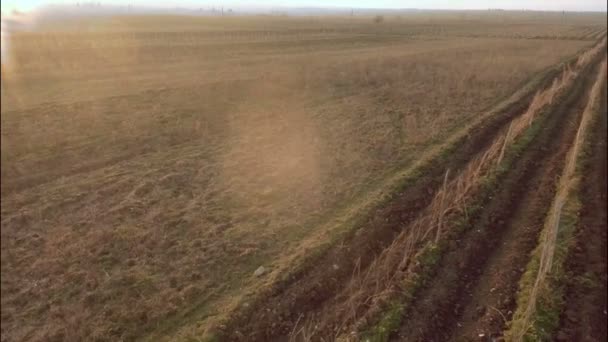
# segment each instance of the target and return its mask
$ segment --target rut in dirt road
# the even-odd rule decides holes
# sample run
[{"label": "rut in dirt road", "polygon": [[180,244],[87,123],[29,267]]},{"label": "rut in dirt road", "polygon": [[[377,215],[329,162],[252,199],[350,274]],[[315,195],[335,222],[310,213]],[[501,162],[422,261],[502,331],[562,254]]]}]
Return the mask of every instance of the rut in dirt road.
[{"label": "rut in dirt road", "polygon": [[[547,219],[540,214],[545,212],[544,205],[555,200],[554,198],[543,198],[550,192],[544,191],[534,191],[520,207],[524,209],[516,211],[510,225],[514,228],[509,228],[503,239],[502,243],[489,259],[486,267],[473,293],[472,300],[464,311],[462,318],[453,335],[455,340],[475,340],[481,335],[500,335],[506,319],[511,319],[512,305],[506,305],[517,294],[523,269],[529,264],[529,252],[539,243],[534,236],[539,233],[537,227],[544,226]],[[581,97],[588,99],[583,107],[575,110],[585,112],[591,103],[596,103],[597,95],[596,84],[593,84],[593,90]],[[531,189],[546,189],[555,187],[554,180],[545,176]],[[561,158],[562,152],[561,150],[552,158]],[[567,176],[560,174],[560,183]],[[545,174],[550,174],[552,170],[543,170]],[[559,163],[551,162],[551,166],[559,165]],[[583,123],[584,117],[579,126],[588,125]],[[591,76],[595,78],[598,70]],[[559,147],[566,148],[567,144]],[[579,134],[582,127],[578,128]],[[600,68],[601,72],[606,69]],[[572,154],[570,150],[567,154]]]},{"label": "rut in dirt road", "polygon": [[545,217],[555,192],[555,182],[563,167],[565,156],[575,136],[579,122],[587,100],[587,94],[595,79],[593,72],[597,63],[591,63],[581,74],[569,92],[556,101],[539,121],[541,130],[505,177],[495,195],[489,202],[474,227],[458,241],[454,241],[443,258],[438,271],[428,287],[418,295],[411,309],[405,315],[401,330],[392,336],[394,340],[414,341],[478,340],[479,336],[486,337],[500,335],[514,308],[518,282],[528,261],[530,251],[534,248]]},{"label": "rut in dirt road", "polygon": [[567,286],[564,310],[561,319],[560,329],[556,336],[558,341],[607,341],[608,337],[606,323],[608,319],[607,311],[607,241],[608,237],[607,214],[608,203],[607,198],[607,129],[607,114],[606,82],[601,94],[603,94],[599,116],[591,140],[591,155],[585,163],[585,170],[583,174],[581,192],[582,209],[580,213],[580,220],[575,237],[575,243],[567,263],[569,284]]}]

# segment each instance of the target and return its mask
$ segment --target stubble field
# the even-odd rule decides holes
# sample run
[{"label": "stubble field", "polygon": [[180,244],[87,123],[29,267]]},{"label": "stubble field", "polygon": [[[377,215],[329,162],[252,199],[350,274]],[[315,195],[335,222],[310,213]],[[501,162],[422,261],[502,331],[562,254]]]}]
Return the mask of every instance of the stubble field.
[{"label": "stubble field", "polygon": [[[247,340],[345,338],[407,338],[409,331],[421,332],[410,340],[445,339],[430,332],[440,329],[422,322],[456,301],[450,293],[466,291],[460,275],[479,272],[471,288],[489,282],[514,301],[489,305],[481,294],[470,295],[483,303],[459,303],[453,321],[442,319],[450,338],[476,335],[477,306],[515,312],[520,270],[505,280],[491,280],[490,265],[509,264],[516,253],[524,256],[516,266],[524,269],[538,238],[554,192],[533,196],[531,189],[553,189],[584,112],[600,112],[592,127],[605,124],[605,89],[592,91],[605,54],[605,15],[582,14],[451,12],[384,16],[380,23],[372,17],[191,17],[153,16],[92,19],[43,25],[29,32],[11,32],[2,71],[1,172],[1,281],[2,341],[99,341],[236,339]],[[465,232],[444,235],[453,242],[436,254],[440,265],[414,295],[436,304],[406,304],[393,288],[383,292],[382,301],[372,301],[378,293],[364,290],[366,269],[379,268],[390,244],[410,239],[400,236],[433,201],[435,195],[449,193],[448,185],[493,139],[507,133],[505,140],[519,138],[506,127],[535,101],[541,102],[539,120],[550,132],[534,134],[533,117],[521,135],[535,141],[512,156],[504,141],[500,158],[513,163],[495,179],[497,189],[510,189],[527,179],[543,184],[501,194],[500,202],[463,225],[504,227],[505,235],[488,231],[483,239]],[[539,226],[507,250],[494,256],[488,247],[522,236],[511,230],[515,220]],[[381,318],[398,306],[399,321],[386,335]],[[571,269],[585,269],[585,252],[577,250]],[[542,102],[534,94],[553,88],[556,101]],[[564,296],[582,304],[574,284],[569,284]],[[500,204],[522,200],[535,210],[511,204],[505,213]],[[426,251],[426,240],[416,238],[415,250]],[[489,195],[476,188],[470,202]],[[494,324],[490,330],[502,333],[506,325]],[[582,110],[595,98],[600,98],[592,109]],[[565,337],[577,330],[564,328]],[[594,137],[605,142],[597,128]]]}]

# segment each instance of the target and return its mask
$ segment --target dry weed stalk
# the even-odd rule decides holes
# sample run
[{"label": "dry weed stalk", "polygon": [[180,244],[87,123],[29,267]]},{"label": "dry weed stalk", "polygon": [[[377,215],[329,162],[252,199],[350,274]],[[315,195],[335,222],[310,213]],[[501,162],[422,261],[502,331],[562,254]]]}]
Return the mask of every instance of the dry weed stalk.
[{"label": "dry weed stalk", "polygon": [[522,341],[531,324],[530,320],[535,311],[537,298],[540,290],[544,285],[547,275],[551,270],[559,227],[562,209],[566,202],[570,191],[575,183],[575,176],[576,162],[594,109],[599,98],[599,94],[606,79],[607,63],[605,58],[601,66],[600,71],[590,93],[573,145],[567,154],[565,167],[559,182],[557,192],[548,215],[545,222],[544,232],[541,238],[540,246],[541,250],[538,271],[524,311],[516,315],[512,332],[513,341]]},{"label": "dry weed stalk", "polygon": [[297,320],[292,331],[289,336],[288,341],[291,342],[309,342],[313,340],[313,337],[319,326],[312,320],[308,319],[303,321],[302,325],[300,327],[300,321],[303,315],[300,315]]},{"label": "dry weed stalk", "polygon": [[605,45],[608,37],[604,37],[600,43],[598,44],[593,48],[582,53],[577,60],[576,67],[580,67],[588,63],[600,50],[605,49]]},{"label": "dry weed stalk", "polygon": [[559,77],[555,79],[552,86],[536,94],[525,113],[513,121],[507,130],[498,136],[488,149],[481,153],[469,163],[465,169],[449,182],[449,172],[446,172],[443,186],[435,195],[431,203],[422,215],[397,237],[389,247],[383,251],[370,266],[360,279],[354,279],[348,284],[345,292],[344,303],[348,303],[348,310],[342,310],[343,317],[341,327],[347,326],[349,321],[357,331],[368,322],[365,317],[373,316],[380,311],[384,302],[399,290],[400,279],[407,279],[407,273],[411,268],[412,257],[427,243],[431,241],[429,237],[434,235],[434,241],[438,242],[442,234],[442,230],[449,228],[443,224],[445,217],[453,213],[466,213],[466,204],[471,195],[479,188],[483,175],[502,160],[506,147],[524,132],[531,124],[543,108],[552,103],[556,96],[569,86],[584,66],[602,49],[603,43],[584,53],[578,58],[574,68],[566,66]]}]

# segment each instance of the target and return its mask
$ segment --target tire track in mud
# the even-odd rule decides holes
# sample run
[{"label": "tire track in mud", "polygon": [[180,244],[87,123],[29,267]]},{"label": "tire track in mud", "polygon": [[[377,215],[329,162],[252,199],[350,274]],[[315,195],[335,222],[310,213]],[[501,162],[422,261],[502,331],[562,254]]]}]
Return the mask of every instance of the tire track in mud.
[{"label": "tire track in mud", "polygon": [[431,164],[419,172],[420,176],[414,184],[410,184],[396,194],[386,206],[375,211],[367,222],[360,228],[373,227],[373,229],[356,229],[333,248],[330,249],[283,283],[277,284],[271,291],[271,295],[263,298],[263,303],[254,303],[234,316],[217,335],[222,339],[256,341],[285,340],[302,318],[312,316],[317,312],[339,292],[351,277],[356,267],[363,272],[380,252],[389,245],[403,228],[416,219],[418,215],[432,200],[436,191],[443,185],[446,167],[455,172],[464,167],[478,152],[483,150],[493,142],[493,138],[515,118],[524,113],[537,90],[547,88],[559,73],[560,69],[554,69],[543,75],[539,86],[477,127],[464,141],[459,142],[452,153]]},{"label": "tire track in mud", "polygon": [[[607,215],[606,211],[608,207],[607,192],[608,185],[607,180],[608,169],[607,164],[607,127],[608,116],[606,104],[606,83],[604,83],[600,111],[590,140],[591,154],[586,162],[582,180],[581,193],[582,209],[580,213],[580,220],[573,247],[570,256],[566,265],[569,282],[566,289],[564,310],[561,317],[560,328],[555,337],[559,341],[606,341],[608,338],[606,322],[607,318],[607,264],[607,242],[608,236]],[[590,280],[591,283],[580,281],[584,279]]]},{"label": "tire track in mud", "polygon": [[587,95],[595,79],[593,71],[598,65],[596,58],[596,63],[592,63],[584,69],[568,92],[555,102],[539,120],[541,129],[525,151],[514,164],[485,208],[476,224],[457,241],[453,241],[443,258],[439,268],[429,287],[420,292],[411,309],[405,314],[404,321],[398,333],[392,336],[393,340],[406,341],[418,341],[477,340],[500,336],[514,309],[518,283],[535,245],[555,192],[556,181],[564,165],[567,152],[574,139],[581,116],[586,104]]}]

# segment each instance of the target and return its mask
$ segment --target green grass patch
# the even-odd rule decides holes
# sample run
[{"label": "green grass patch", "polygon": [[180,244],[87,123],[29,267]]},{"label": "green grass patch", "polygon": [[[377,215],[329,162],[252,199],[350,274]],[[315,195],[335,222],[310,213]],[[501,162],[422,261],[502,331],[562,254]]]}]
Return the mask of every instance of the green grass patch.
[{"label": "green grass patch", "polygon": [[[536,302],[536,309],[530,320],[528,327],[523,327],[521,317],[530,300],[530,293],[533,287],[538,273],[542,247],[540,243],[533,252],[532,257],[520,282],[520,289],[517,300],[517,309],[505,335],[508,339],[513,337],[513,331],[522,328],[526,331],[523,341],[541,341],[550,340],[559,324],[560,313],[564,303],[563,298],[565,285],[567,278],[564,267],[574,232],[578,222],[578,215],[581,205],[577,192],[572,191],[562,210],[555,249],[553,266],[545,284],[540,290]],[[547,234],[544,230],[542,234]]]}]

